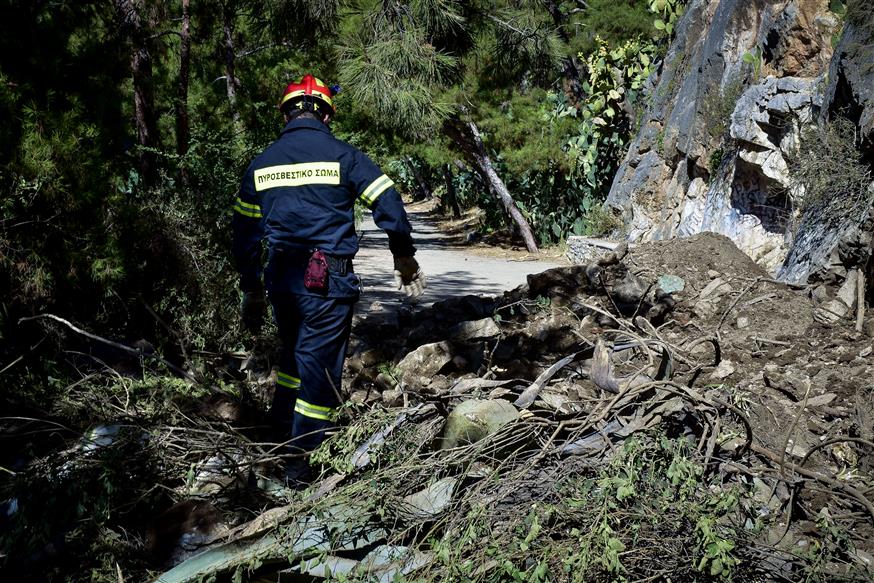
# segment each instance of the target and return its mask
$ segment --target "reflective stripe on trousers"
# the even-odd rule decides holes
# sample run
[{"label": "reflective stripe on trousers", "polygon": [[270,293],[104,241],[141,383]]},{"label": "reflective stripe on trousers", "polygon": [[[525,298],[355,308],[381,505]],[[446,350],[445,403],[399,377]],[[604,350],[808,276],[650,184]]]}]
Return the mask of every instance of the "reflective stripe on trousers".
[{"label": "reflective stripe on trousers", "polygon": [[325,439],[325,430],[334,426],[334,418],[339,402],[342,373],[351,327],[354,299],[340,299],[284,293],[269,295],[282,343],[282,350],[273,407],[284,422],[290,425],[289,436],[293,447],[308,451],[315,449]]}]

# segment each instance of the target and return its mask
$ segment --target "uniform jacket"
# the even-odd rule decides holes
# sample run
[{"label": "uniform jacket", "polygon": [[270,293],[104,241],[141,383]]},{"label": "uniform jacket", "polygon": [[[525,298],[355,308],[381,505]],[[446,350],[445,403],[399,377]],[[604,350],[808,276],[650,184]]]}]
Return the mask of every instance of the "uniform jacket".
[{"label": "uniform jacket", "polygon": [[[335,258],[350,259],[358,252],[358,238],[355,231],[353,210],[356,199],[370,209],[376,224],[388,233],[390,251],[397,256],[412,256],[415,252],[410,234],[411,230],[400,196],[391,180],[362,152],[333,136],[327,126],[316,120],[297,118],[288,123],[278,138],[249,165],[234,203],[233,220],[233,252],[237,268],[241,275],[240,285],[243,292],[261,289],[262,270],[262,240],[266,241],[268,259],[263,281],[269,292],[287,292],[314,295],[303,287],[303,272],[310,254],[316,248]],[[331,272],[328,295],[332,297],[358,297],[358,281],[356,275]]]}]

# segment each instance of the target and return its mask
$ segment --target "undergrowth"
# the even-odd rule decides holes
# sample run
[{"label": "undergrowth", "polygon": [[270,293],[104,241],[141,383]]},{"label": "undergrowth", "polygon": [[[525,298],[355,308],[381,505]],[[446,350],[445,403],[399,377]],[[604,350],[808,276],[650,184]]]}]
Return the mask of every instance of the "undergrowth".
[{"label": "undergrowth", "polygon": [[497,504],[473,504],[463,520],[431,542],[438,561],[427,580],[442,581],[566,581],[635,580],[644,577],[690,579],[731,579],[738,573],[740,560],[736,549],[747,535],[737,526],[738,499],[745,494],[738,486],[725,487],[705,476],[704,467],[686,440],[655,436],[634,437],[620,446],[610,462],[600,469],[568,466],[554,484],[541,484],[524,504],[525,492]]},{"label": "undergrowth", "polygon": [[858,137],[855,124],[844,118],[837,117],[825,123],[811,126],[802,132],[799,152],[789,160],[794,186],[804,192],[800,207],[804,210],[819,208],[836,218],[856,213],[870,206],[872,196],[868,188],[872,181],[872,174],[857,146]]}]

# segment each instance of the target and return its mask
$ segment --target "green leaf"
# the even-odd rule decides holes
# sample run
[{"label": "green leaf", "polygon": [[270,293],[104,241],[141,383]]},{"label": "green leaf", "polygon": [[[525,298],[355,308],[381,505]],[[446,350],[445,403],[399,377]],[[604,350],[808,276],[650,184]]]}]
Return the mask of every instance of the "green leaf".
[{"label": "green leaf", "polygon": [[555,237],[561,237],[562,232],[561,227],[558,222],[553,222],[552,227],[552,231]]},{"label": "green leaf", "polygon": [[722,574],[723,570],[723,564],[720,558],[715,558],[711,564],[710,569],[710,576],[718,576]]},{"label": "green leaf", "polygon": [[656,19],[653,24],[654,24],[654,27],[658,30],[664,30],[666,29],[666,25],[664,21],[660,19]]}]

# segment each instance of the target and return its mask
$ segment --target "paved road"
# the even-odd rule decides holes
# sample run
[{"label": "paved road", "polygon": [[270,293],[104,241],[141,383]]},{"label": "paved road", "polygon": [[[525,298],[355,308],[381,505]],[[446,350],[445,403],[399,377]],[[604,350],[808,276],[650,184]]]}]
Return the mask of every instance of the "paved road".
[{"label": "paved road", "polygon": [[[455,296],[475,295],[499,295],[505,290],[510,290],[526,282],[526,275],[559,266],[558,262],[546,260],[521,261],[514,258],[488,257],[476,254],[442,234],[424,212],[409,212],[414,231],[413,235],[417,251],[416,257],[427,276],[428,285],[419,304],[428,304]],[[364,290],[358,308],[366,310],[375,302],[380,302],[386,308],[403,304],[405,296],[393,284],[393,264],[386,235],[375,226],[368,213],[361,226],[360,250],[355,260],[355,269],[361,278]]]}]

